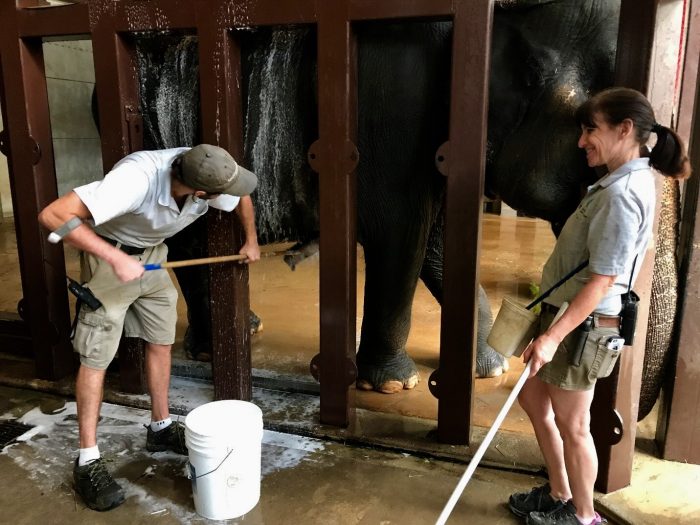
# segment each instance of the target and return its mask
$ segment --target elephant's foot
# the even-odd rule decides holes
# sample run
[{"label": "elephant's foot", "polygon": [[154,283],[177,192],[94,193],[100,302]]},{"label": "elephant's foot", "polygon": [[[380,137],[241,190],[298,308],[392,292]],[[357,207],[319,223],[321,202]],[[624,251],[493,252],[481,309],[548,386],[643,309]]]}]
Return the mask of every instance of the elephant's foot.
[{"label": "elephant's foot", "polygon": [[404,381],[390,380],[386,381],[376,387],[368,381],[364,379],[361,379],[356,382],[356,388],[364,391],[376,390],[382,393],[389,394],[397,393],[405,389],[408,390],[413,389],[420,382],[420,377],[417,373]]},{"label": "elephant's foot", "polygon": [[509,363],[506,358],[499,354],[488,345],[484,345],[478,349],[476,364],[476,378],[488,378],[497,377],[508,371],[509,367]]},{"label": "elephant's foot", "polygon": [[263,324],[262,319],[251,310],[250,311],[250,330],[251,336],[256,334],[262,332],[263,328]]},{"label": "elephant's foot", "polygon": [[372,355],[365,358],[365,353],[361,351],[357,356],[358,377],[356,381],[356,388],[363,390],[374,390],[382,393],[393,394],[414,388],[420,380],[420,376],[413,360],[403,351],[386,356],[382,355]]},{"label": "elephant's foot", "polygon": [[[187,358],[191,360],[206,362],[212,362],[211,340],[208,334],[202,337],[203,329],[196,330],[192,328],[192,323],[187,327],[184,339],[184,347]],[[250,332],[251,336],[261,332],[263,329],[263,324],[262,319],[251,310],[250,313]]]}]

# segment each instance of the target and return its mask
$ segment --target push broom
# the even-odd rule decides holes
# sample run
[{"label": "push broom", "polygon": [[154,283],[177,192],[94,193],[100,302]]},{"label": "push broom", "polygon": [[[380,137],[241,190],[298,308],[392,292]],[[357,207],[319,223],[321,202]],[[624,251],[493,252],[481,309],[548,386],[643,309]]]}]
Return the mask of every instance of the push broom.
[{"label": "push broom", "polygon": [[[232,255],[218,256],[167,262],[159,263],[150,263],[144,264],[145,271],[173,268],[193,266],[197,265],[214,264],[235,261],[242,261],[248,258],[246,255],[238,254]],[[272,257],[282,255],[294,255],[296,252],[284,251],[275,251],[271,252],[263,252],[260,254],[261,258],[266,257]]]},{"label": "push broom", "polygon": [[[531,310],[550,295],[553,291],[570,278],[589,264],[587,259],[548,290],[528,305],[524,307],[505,297],[491,332],[488,338],[488,343],[499,353],[505,357],[520,356],[531,340],[535,330],[537,317]],[[504,404],[443,509],[435,525],[444,525],[458,501],[499,428],[530,374],[532,362],[528,362]],[[566,309],[569,303],[563,303],[552,323],[556,322]]]}]

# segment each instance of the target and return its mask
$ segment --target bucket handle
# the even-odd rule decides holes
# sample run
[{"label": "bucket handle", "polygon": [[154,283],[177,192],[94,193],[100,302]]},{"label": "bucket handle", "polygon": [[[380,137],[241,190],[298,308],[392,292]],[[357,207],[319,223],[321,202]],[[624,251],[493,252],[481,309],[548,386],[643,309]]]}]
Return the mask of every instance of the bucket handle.
[{"label": "bucket handle", "polygon": [[219,464],[218,466],[208,472],[205,473],[200,475],[195,475],[194,480],[198,479],[208,475],[214,472],[219,469],[228,458],[231,454],[233,451],[233,449],[231,449]]}]

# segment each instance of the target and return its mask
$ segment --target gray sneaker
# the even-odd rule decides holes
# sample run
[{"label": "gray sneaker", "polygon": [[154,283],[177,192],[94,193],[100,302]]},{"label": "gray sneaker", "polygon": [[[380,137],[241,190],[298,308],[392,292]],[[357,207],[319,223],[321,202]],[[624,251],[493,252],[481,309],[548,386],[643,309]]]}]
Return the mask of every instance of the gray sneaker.
[{"label": "gray sneaker", "polygon": [[159,431],[155,431],[151,430],[150,425],[144,425],[147,429],[147,442],[146,447],[149,452],[156,452],[170,450],[180,454],[187,455],[188,451],[185,443],[184,426],[177,421],[173,421],[169,426]]},{"label": "gray sneaker", "polygon": [[[526,520],[526,525],[582,525],[576,515],[576,509],[571,500],[564,504],[563,503],[557,508],[549,512],[533,512],[529,514]],[[585,525],[596,525],[607,524],[607,520],[603,518],[595,511],[593,520]]]},{"label": "gray sneaker", "polygon": [[94,510],[101,511],[106,511],[118,506],[124,502],[125,496],[122,487],[111,477],[101,457],[90,462],[83,466],[78,466],[78,460],[75,461],[73,475],[74,479],[75,489],[88,507]]},{"label": "gray sneaker", "polygon": [[525,518],[532,512],[549,512],[565,504],[559,500],[552,497],[550,493],[551,489],[548,483],[538,487],[534,487],[532,491],[512,494],[509,499],[509,508],[517,517]]}]

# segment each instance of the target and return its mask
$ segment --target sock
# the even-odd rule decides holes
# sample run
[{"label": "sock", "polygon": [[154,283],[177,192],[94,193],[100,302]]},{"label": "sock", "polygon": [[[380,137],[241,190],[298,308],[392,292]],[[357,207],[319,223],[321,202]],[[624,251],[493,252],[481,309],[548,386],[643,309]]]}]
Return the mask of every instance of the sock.
[{"label": "sock", "polygon": [[92,447],[84,448],[79,449],[79,454],[78,465],[83,466],[92,461],[100,458],[100,453],[97,445]]},{"label": "sock", "polygon": [[598,514],[594,512],[594,516],[590,517],[582,517],[576,513],[576,517],[581,524],[584,525],[596,525],[594,524],[600,523]]},{"label": "sock", "polygon": [[150,423],[150,427],[152,431],[157,432],[166,428],[172,423],[172,421],[170,417],[166,418],[166,419],[158,421],[153,421]]}]

